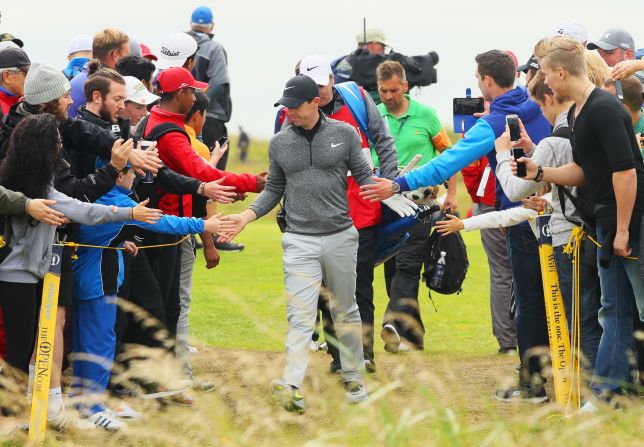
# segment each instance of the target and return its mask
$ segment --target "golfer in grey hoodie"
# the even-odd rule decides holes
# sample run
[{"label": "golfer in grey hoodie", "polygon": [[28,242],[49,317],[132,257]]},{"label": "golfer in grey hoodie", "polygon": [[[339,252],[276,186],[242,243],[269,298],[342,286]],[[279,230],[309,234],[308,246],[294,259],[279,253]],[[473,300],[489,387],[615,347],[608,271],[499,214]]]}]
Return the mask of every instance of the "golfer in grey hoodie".
[{"label": "golfer in grey hoodie", "polygon": [[318,86],[310,77],[299,75],[289,80],[278,103],[288,107],[292,125],[275,134],[269,145],[270,168],[266,187],[249,209],[239,214],[224,217],[238,223],[234,234],[224,237],[229,240],[249,223],[268,213],[285,197],[286,229],[282,240],[285,288],[287,295],[287,309],[288,329],[286,340],[286,364],[283,379],[272,381],[271,396],[288,410],[299,411],[304,410],[304,399],[299,392],[308,366],[309,345],[315,324],[319,291],[323,282],[328,290],[332,317],[337,330],[345,395],[349,402],[358,402],[367,398],[367,394],[362,382],[363,356],[361,322],[355,297],[358,232],[351,221],[347,197],[347,176],[348,170],[360,186],[371,182],[372,171],[362,153],[360,138],[356,130],[348,124],[325,117],[318,109],[320,99]]}]

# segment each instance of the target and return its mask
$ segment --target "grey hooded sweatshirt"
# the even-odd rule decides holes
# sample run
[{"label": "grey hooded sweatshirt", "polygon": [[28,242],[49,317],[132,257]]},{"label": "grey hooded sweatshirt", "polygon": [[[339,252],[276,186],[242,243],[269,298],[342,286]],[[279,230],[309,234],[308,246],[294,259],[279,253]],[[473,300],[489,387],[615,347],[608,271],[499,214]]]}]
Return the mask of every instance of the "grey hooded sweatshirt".
[{"label": "grey hooded sweatshirt", "polygon": [[[52,249],[56,227],[37,221],[26,215],[11,216],[10,241],[9,245],[11,252],[0,266],[0,281],[18,283],[36,283],[45,276],[51,263]],[[89,225],[130,220],[131,214],[131,209],[83,202],[69,197],[50,187],[46,198],[57,201],[50,207],[63,213],[65,217],[78,223]]]},{"label": "grey hooded sweatshirt", "polygon": [[372,171],[361,150],[361,140],[355,128],[346,123],[328,118],[320,112],[320,125],[310,143],[300,127],[291,125],[273,136],[269,145],[269,173],[266,185],[250,208],[255,212],[258,218],[266,214],[274,208],[285,194],[286,231],[298,234],[319,236],[337,233],[345,230],[353,225],[349,212],[347,193],[347,172],[351,170],[351,175],[360,186],[371,182]]}]

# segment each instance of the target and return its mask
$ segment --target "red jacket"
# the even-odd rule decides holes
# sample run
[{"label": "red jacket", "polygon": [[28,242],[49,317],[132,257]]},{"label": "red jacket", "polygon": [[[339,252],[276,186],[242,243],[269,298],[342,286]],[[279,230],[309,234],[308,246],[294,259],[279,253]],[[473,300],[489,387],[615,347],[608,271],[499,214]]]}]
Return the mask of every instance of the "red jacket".
[{"label": "red jacket", "polygon": [[474,203],[482,203],[492,207],[495,206],[496,196],[495,190],[496,184],[494,172],[490,172],[487,183],[486,183],[483,197],[476,196],[481,182],[485,168],[489,166],[488,160],[485,156],[463,169],[461,171],[466,188],[471,198]]},{"label": "red jacket", "polygon": [[[249,174],[235,174],[219,170],[209,164],[194,151],[188,137],[178,132],[172,132],[164,134],[158,139],[157,144],[160,158],[167,167],[178,173],[206,182],[225,178],[224,184],[236,187],[238,193],[257,192],[257,177]],[[167,214],[192,216],[192,203],[191,196],[183,195],[183,209],[179,206],[178,195],[164,194],[159,203],[159,208]],[[162,123],[170,122],[184,127],[184,115],[170,112],[161,109],[156,105],[151,112],[143,136],[147,135],[153,128]]]},{"label": "red jacket", "polygon": [[8,93],[4,88],[0,88],[0,109],[4,115],[8,114],[11,107],[19,102],[21,98],[16,95],[12,95]]}]

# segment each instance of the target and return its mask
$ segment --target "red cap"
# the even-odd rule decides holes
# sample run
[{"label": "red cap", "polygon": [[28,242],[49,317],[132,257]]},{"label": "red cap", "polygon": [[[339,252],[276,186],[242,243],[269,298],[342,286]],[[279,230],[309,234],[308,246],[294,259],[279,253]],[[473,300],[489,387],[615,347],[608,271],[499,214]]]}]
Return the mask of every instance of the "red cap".
[{"label": "red cap", "polygon": [[140,43],[139,45],[141,49],[143,59],[144,58],[145,58],[156,61],[158,60],[157,56],[151,53],[150,49],[147,45]]},{"label": "red cap", "polygon": [[208,87],[207,83],[196,81],[190,72],[186,69],[182,67],[173,67],[163,70],[159,75],[157,81],[159,89],[159,93],[168,93],[180,90],[186,88],[204,89]]}]

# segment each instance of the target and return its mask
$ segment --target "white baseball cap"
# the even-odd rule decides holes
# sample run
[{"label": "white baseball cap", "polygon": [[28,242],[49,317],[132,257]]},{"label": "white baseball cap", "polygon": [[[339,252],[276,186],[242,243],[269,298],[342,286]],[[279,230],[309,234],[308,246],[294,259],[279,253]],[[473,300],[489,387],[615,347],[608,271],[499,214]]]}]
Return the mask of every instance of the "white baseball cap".
[{"label": "white baseball cap", "polygon": [[197,52],[198,45],[195,39],[187,33],[181,32],[176,32],[167,36],[162,42],[156,67],[160,69],[166,69],[172,67],[182,67],[186,60],[191,56]]},{"label": "white baseball cap", "polygon": [[20,49],[20,46],[19,46],[15,43],[12,41],[0,41],[0,50],[1,50],[5,48],[15,48]]},{"label": "white baseball cap", "polygon": [[151,93],[140,80],[133,76],[126,76],[124,77],[126,84],[126,95],[127,93],[126,101],[131,101],[141,105],[147,105],[151,104],[160,99],[160,97]]},{"label": "white baseball cap", "polygon": [[92,51],[93,37],[89,35],[83,34],[82,35],[78,35],[71,39],[67,46],[67,55],[73,54],[73,53],[81,51]]},{"label": "white baseball cap", "polygon": [[302,59],[299,66],[300,74],[305,75],[314,80],[317,85],[321,86],[325,86],[330,83],[330,79],[329,75],[333,75],[330,64],[326,56],[314,54],[315,55],[308,55]]},{"label": "white baseball cap", "polygon": [[568,36],[573,38],[581,43],[586,43],[588,39],[588,33],[584,25],[577,21],[571,20],[561,24],[554,28],[552,35],[555,36]]}]

